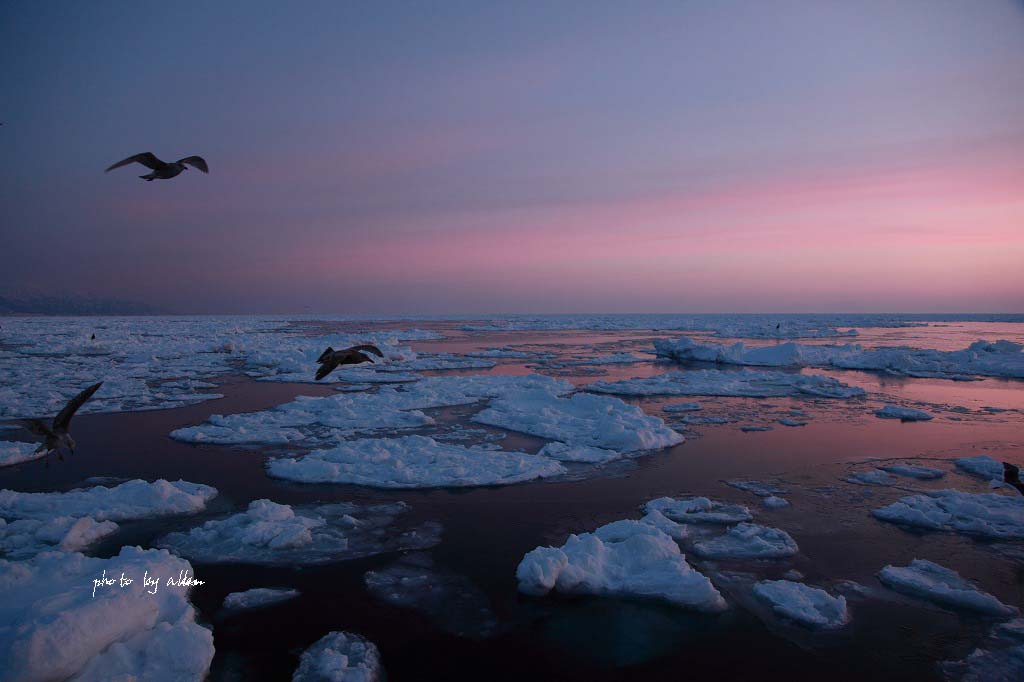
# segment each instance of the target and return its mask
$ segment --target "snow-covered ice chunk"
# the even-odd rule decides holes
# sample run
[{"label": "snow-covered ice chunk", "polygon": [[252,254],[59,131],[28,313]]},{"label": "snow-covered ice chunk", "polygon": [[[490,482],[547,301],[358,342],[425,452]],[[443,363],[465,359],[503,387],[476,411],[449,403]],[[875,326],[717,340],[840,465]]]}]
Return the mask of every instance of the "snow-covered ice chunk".
[{"label": "snow-covered ice chunk", "polygon": [[846,477],[846,481],[860,485],[867,485],[890,486],[894,485],[899,482],[896,477],[880,469],[876,468],[866,471],[852,472]]},{"label": "snow-covered ice chunk", "polygon": [[487,408],[473,417],[473,421],[563,442],[573,445],[581,445],[626,453],[661,449],[683,442],[684,437],[670,428],[659,418],[648,415],[636,406],[629,405],[616,398],[586,394],[577,394],[564,398],[546,391],[534,391],[495,398]]},{"label": "snow-covered ice chunk", "polygon": [[698,411],[702,409],[700,403],[696,402],[684,402],[667,405],[661,409],[666,412],[673,413]]},{"label": "snow-covered ice chunk", "polygon": [[44,457],[47,453],[43,451],[36,452],[38,445],[37,443],[13,441],[0,441],[0,467],[9,466]]},{"label": "snow-covered ice chunk", "polygon": [[1024,497],[1013,497],[991,493],[972,494],[955,490],[942,490],[904,497],[897,502],[872,511],[873,515],[884,521],[934,530],[947,531],[998,539],[1024,539]]},{"label": "snow-covered ice chunk", "polygon": [[842,596],[834,597],[824,590],[788,580],[769,580],[756,583],[753,588],[754,594],[769,604],[775,613],[793,620],[808,627],[830,629],[841,627],[849,621],[846,599]]},{"label": "snow-covered ice chunk", "polygon": [[762,498],[762,504],[769,508],[775,509],[787,507],[791,504],[786,499],[772,495],[767,497]]},{"label": "snow-covered ice chunk", "polygon": [[386,552],[428,548],[439,543],[440,524],[427,522],[414,526],[399,521],[398,517],[408,509],[403,502],[362,506],[349,503],[341,503],[296,508],[262,499],[251,502],[247,511],[207,522],[186,532],[173,532],[158,539],[156,544],[203,563],[306,564],[328,563],[373,555]]},{"label": "snow-covered ice chunk", "polygon": [[396,438],[364,439],[344,442],[332,449],[319,450],[298,458],[283,458],[268,460],[268,473],[274,477],[303,482],[349,483],[384,488],[458,487],[488,485],[506,485],[565,473],[565,468],[552,459],[542,456],[442,443],[426,436],[413,435]]},{"label": "snow-covered ice chunk", "polygon": [[332,631],[305,650],[300,657],[300,664],[292,678],[292,682],[376,682],[385,678],[379,651],[374,644],[358,634],[340,631]]},{"label": "snow-covered ice chunk", "polygon": [[0,553],[8,558],[27,558],[45,550],[57,550],[67,552],[80,551],[99,540],[117,531],[119,526],[111,521],[97,521],[89,517],[78,518],[61,516],[47,520],[37,519],[22,519],[9,522],[0,519]]},{"label": "snow-covered ice chunk", "polygon": [[790,418],[780,418],[778,421],[780,424],[791,427],[799,427],[807,425],[807,421]]},{"label": "snow-covered ice chunk", "polygon": [[946,474],[945,470],[936,468],[917,465],[901,464],[893,464],[891,465],[883,465],[878,468],[892,474],[912,478],[923,480],[929,480],[941,478]]},{"label": "snow-covered ice chunk", "polygon": [[375,597],[391,605],[410,609],[424,614],[439,625],[442,630],[460,636],[476,638],[483,638],[492,635],[497,627],[497,621],[485,594],[464,576],[437,566],[429,554],[417,553],[403,557],[389,566],[365,573],[364,580],[368,591]]},{"label": "snow-covered ice chunk", "polygon": [[749,521],[753,518],[748,508],[742,505],[722,503],[703,497],[676,499],[668,497],[664,497],[649,501],[645,504],[644,509],[648,513],[656,511],[662,514],[669,519],[678,523],[698,523],[731,524]]},{"label": "snow-covered ice chunk", "polygon": [[[184,573],[194,577],[190,563],[164,551],[125,546],[118,555],[109,559],[90,558],[78,553],[45,552],[25,562],[0,561],[0,661],[4,661],[3,674],[13,680],[125,680],[134,679],[161,682],[205,679],[214,654],[213,634],[195,622],[195,611],[187,598],[189,590],[163,584],[170,577],[177,579]],[[129,586],[97,586],[93,596],[94,581],[99,579],[104,575],[118,579],[123,574],[134,581]],[[154,595],[143,583],[144,573],[162,580]]]},{"label": "snow-covered ice chunk", "polygon": [[954,463],[957,468],[968,473],[988,480],[995,479],[1002,480],[1004,477],[1004,467],[1002,462],[996,459],[986,455],[982,455],[971,457],[965,457],[954,459]]},{"label": "snow-covered ice chunk", "polygon": [[558,441],[554,441],[545,445],[537,454],[556,460],[570,462],[602,463],[621,458],[621,453],[611,450],[583,445],[569,445]]},{"label": "snow-covered ice chunk", "polygon": [[882,583],[894,590],[929,600],[940,605],[980,612],[987,615],[1008,617],[1017,613],[1017,609],[1004,604],[992,595],[979,590],[969,582],[963,579],[957,572],[927,560],[914,559],[909,566],[903,567],[888,565],[881,570],[878,576]]},{"label": "snow-covered ice chunk", "polygon": [[740,427],[742,432],[764,432],[773,430],[772,426],[760,425],[746,425]]},{"label": "snow-covered ice chunk", "polygon": [[942,669],[948,679],[955,679],[961,682],[1018,682],[1024,678],[1024,645],[1007,647],[989,650],[977,648],[963,661],[949,661],[942,664]]},{"label": "snow-covered ice chunk", "polygon": [[882,408],[875,411],[875,416],[884,419],[898,419],[902,421],[922,421],[931,420],[933,416],[922,410],[892,405],[887,405]]},{"label": "snow-covered ice chunk", "polygon": [[505,348],[490,348],[484,351],[477,351],[466,353],[467,357],[498,359],[520,359],[533,357],[532,353]]},{"label": "snow-covered ice chunk", "polygon": [[300,592],[296,589],[282,588],[254,588],[244,591],[231,593],[226,596],[223,603],[223,607],[228,610],[241,610],[259,608],[282,602],[299,596]]},{"label": "snow-covered ice chunk", "polygon": [[722,535],[705,541],[694,544],[694,552],[703,557],[721,559],[741,559],[748,558],[761,559],[790,557],[798,552],[798,545],[785,531],[750,523],[739,523]]},{"label": "snow-covered ice chunk", "polygon": [[544,595],[553,590],[567,594],[589,594],[652,599],[706,611],[720,611],[726,608],[725,601],[709,579],[687,563],[675,540],[653,526],[639,521],[624,520],[603,526],[592,533],[570,536],[561,548],[539,547],[526,554],[516,570],[519,591],[532,595]]},{"label": "snow-covered ice chunk", "polygon": [[683,372],[671,372],[651,377],[623,380],[615,382],[593,382],[586,387],[587,391],[624,395],[691,395],[753,397],[810,396],[842,399],[865,396],[865,391],[858,387],[851,387],[832,377],[776,372],[742,370],[738,371],[698,370]]},{"label": "snow-covered ice chunk", "polygon": [[46,519],[56,516],[91,517],[98,521],[108,520],[119,521],[157,517],[167,515],[197,513],[218,493],[214,487],[180,480],[171,482],[161,479],[152,483],[137,479],[111,487],[102,486],[75,489],[67,492],[27,493],[4,489],[0,491],[0,514],[4,517]]},{"label": "snow-covered ice chunk", "polygon": [[728,486],[754,494],[761,497],[766,497],[778,494],[784,494],[789,491],[772,484],[754,480],[727,480],[725,482]]}]

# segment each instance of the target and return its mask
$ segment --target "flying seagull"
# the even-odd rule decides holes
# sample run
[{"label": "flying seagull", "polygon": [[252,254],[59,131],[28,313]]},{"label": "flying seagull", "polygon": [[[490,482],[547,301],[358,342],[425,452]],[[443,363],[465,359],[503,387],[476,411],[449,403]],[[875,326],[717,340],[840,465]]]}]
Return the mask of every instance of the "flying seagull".
[{"label": "flying seagull", "polygon": [[351,364],[360,364],[366,362],[374,362],[371,356],[365,353],[371,353],[383,358],[384,356],[380,349],[373,345],[366,344],[354,346],[346,349],[337,351],[329,346],[321,355],[317,361],[320,365],[315,377],[318,382],[339,366]]},{"label": "flying seagull", "polygon": [[85,389],[69,401],[53,420],[49,427],[42,419],[25,419],[20,422],[32,432],[45,438],[35,452],[43,452],[47,454],[53,451],[57,451],[59,459],[63,460],[62,451],[66,449],[73,455],[75,450],[75,442],[68,431],[71,419],[80,407],[99,389],[103,382],[99,382]]},{"label": "flying seagull", "polygon": [[209,173],[209,168],[206,161],[201,156],[189,156],[170,163],[162,161],[150,152],[144,152],[127,158],[114,164],[107,168],[105,172],[136,162],[152,170],[150,174],[138,176],[148,181],[156,179],[169,179],[178,175],[191,165],[205,173]]}]

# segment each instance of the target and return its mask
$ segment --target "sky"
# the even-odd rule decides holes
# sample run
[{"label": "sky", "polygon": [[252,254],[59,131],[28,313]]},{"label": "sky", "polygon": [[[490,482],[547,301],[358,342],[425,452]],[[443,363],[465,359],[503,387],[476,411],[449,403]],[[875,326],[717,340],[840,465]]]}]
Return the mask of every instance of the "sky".
[{"label": "sky", "polygon": [[[1024,312],[1024,2],[1017,0],[886,0],[567,2],[62,2],[14,0],[0,7],[0,294],[90,296],[142,301],[169,312],[400,314],[642,312]],[[170,181],[143,182],[141,165],[103,172],[114,161],[147,150],[168,161],[198,153],[210,162],[208,177],[193,169]]]}]

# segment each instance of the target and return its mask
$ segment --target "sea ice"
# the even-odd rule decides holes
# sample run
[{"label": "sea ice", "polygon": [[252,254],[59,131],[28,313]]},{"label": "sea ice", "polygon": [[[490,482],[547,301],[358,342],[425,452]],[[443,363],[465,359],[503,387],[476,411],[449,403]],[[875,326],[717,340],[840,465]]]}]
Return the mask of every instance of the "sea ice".
[{"label": "sea ice", "polygon": [[788,580],[769,580],[756,583],[753,588],[754,594],[769,604],[775,613],[791,619],[803,625],[814,628],[834,629],[842,626],[849,621],[846,600],[843,596],[834,597],[824,590]]},{"label": "sea ice", "polygon": [[292,682],[377,682],[384,679],[384,673],[378,649],[374,644],[358,634],[333,630],[308,648],[301,654],[299,666],[293,675]]},{"label": "sea ice", "polygon": [[901,498],[898,502],[873,510],[872,514],[883,521],[928,529],[954,532],[996,539],[1024,539],[1024,497],[1013,497],[992,493],[973,494],[954,490],[940,490]]},{"label": "sea ice", "polygon": [[766,497],[789,492],[788,490],[779,487],[772,484],[754,480],[727,480],[725,482],[728,486],[754,494],[761,497]]},{"label": "sea ice", "polygon": [[43,457],[47,454],[45,451],[36,451],[38,444],[30,442],[6,441],[0,441],[0,467],[13,465]]},{"label": "sea ice", "polygon": [[265,607],[297,597],[301,593],[297,590],[282,588],[255,588],[244,591],[231,593],[226,596],[223,603],[223,607],[228,610],[244,610]]},{"label": "sea ice", "polygon": [[1024,678],[1024,645],[987,650],[978,647],[963,661],[950,661],[942,664],[942,669],[948,679],[954,679],[960,682],[1018,682]]},{"label": "sea ice", "polygon": [[209,486],[180,480],[172,483],[162,479],[152,483],[137,479],[111,487],[101,486],[75,489],[67,492],[27,493],[4,489],[0,491],[0,516],[19,518],[50,519],[56,516],[91,517],[98,521],[108,520],[121,521],[170,515],[196,513],[204,509],[209,501],[217,494],[217,490]]},{"label": "sea ice", "polygon": [[721,559],[736,559],[747,558],[762,559],[790,557],[798,552],[797,544],[785,531],[750,523],[741,523],[732,527],[723,535],[694,544],[694,552],[703,557]]},{"label": "sea ice", "polygon": [[788,373],[744,370],[733,371],[711,370],[696,370],[683,372],[670,372],[650,377],[623,380],[615,382],[593,382],[586,387],[588,391],[625,395],[691,395],[752,397],[811,396],[841,399],[865,396],[865,391],[858,387],[851,387],[831,377]]},{"label": "sea ice", "polygon": [[1006,605],[990,594],[981,591],[954,571],[927,560],[914,559],[909,566],[903,567],[888,565],[880,571],[879,578],[883,584],[897,591],[926,599],[940,605],[980,612],[992,616],[1008,617],[1017,613],[1017,609]]},{"label": "sea ice", "polygon": [[887,405],[882,408],[875,411],[875,416],[884,419],[898,419],[902,421],[920,421],[931,420],[933,416],[922,410],[892,405]]},{"label": "sea ice", "polygon": [[[124,546],[118,555],[108,559],[90,558],[78,553],[45,552],[25,562],[0,561],[0,659],[6,679],[30,681],[39,680],[142,680],[164,682],[205,679],[214,654],[213,634],[196,623],[194,610],[187,597],[188,589],[165,585],[162,581],[186,574],[194,576],[190,563],[163,551]],[[143,580],[145,576],[161,580],[155,592]],[[115,580],[115,585],[95,585],[104,576]],[[120,586],[121,575],[132,580],[131,585]]]},{"label": "sea ice", "polygon": [[898,464],[891,465],[883,465],[878,468],[892,474],[912,478],[923,480],[929,480],[941,478],[946,474],[946,470],[918,465]]},{"label": "sea ice", "polygon": [[896,477],[880,469],[877,468],[866,471],[856,472],[852,472],[846,477],[846,481],[860,485],[867,485],[890,486],[894,485],[899,482]]},{"label": "sea ice", "polygon": [[769,508],[775,509],[787,507],[791,504],[785,499],[773,495],[762,498],[762,504]]},{"label": "sea ice", "polygon": [[48,520],[36,519],[24,519],[7,522],[0,518],[0,553],[8,558],[17,559],[31,557],[44,550],[56,550],[70,552],[82,550],[97,541],[117,531],[119,526],[111,521],[97,521],[89,517],[77,518],[66,516],[59,516]]},{"label": "sea ice", "polygon": [[954,463],[957,468],[970,474],[989,480],[994,479],[1003,480],[1004,476],[1004,467],[1001,461],[986,455],[959,458],[954,459]]},{"label": "sea ice", "polygon": [[247,511],[207,522],[186,532],[174,532],[159,538],[156,544],[202,563],[247,563],[272,565],[329,563],[368,556],[386,552],[428,548],[439,543],[440,524],[427,522],[414,526],[399,521],[398,517],[408,509],[402,502],[364,506],[342,503],[296,508],[262,499],[250,503]]},{"label": "sea ice", "polygon": [[267,465],[268,473],[274,477],[309,483],[348,483],[384,488],[417,488],[504,485],[563,474],[567,469],[548,457],[442,443],[425,436],[412,435],[396,438],[366,439],[347,441],[331,449],[315,451],[302,457],[271,459]]},{"label": "sea ice", "polygon": [[621,453],[611,450],[583,445],[570,445],[558,441],[554,441],[545,445],[537,454],[556,460],[568,462],[602,463],[621,458]]},{"label": "sea ice", "polygon": [[703,497],[677,499],[664,497],[647,502],[644,508],[645,512],[659,512],[672,521],[679,523],[698,523],[731,524],[749,521],[753,518],[746,506],[722,503]]},{"label": "sea ice", "polygon": [[591,594],[659,600],[704,611],[720,611],[726,608],[726,602],[707,577],[689,566],[674,539],[652,525],[637,521],[619,521],[599,528],[593,532],[570,536],[561,548],[539,547],[526,554],[516,570],[519,591],[532,595],[544,595],[553,590],[567,594]]},{"label": "sea ice", "polygon": [[684,402],[667,405],[661,409],[666,412],[672,413],[698,411],[702,409],[700,403],[694,402]]}]

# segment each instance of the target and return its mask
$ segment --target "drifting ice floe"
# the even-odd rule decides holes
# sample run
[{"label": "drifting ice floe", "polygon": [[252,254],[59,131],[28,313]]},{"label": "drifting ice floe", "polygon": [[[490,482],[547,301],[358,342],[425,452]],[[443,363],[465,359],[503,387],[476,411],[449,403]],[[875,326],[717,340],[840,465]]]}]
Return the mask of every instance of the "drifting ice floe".
[{"label": "drifting ice floe", "polygon": [[522,593],[541,596],[553,590],[567,594],[589,594],[661,600],[674,604],[706,611],[720,611],[726,609],[726,603],[707,577],[689,566],[675,541],[671,537],[652,525],[640,521],[624,520],[602,526],[592,533],[570,536],[562,548],[540,547],[526,554],[516,570],[519,589]]},{"label": "drifting ice floe", "polygon": [[300,665],[293,675],[292,682],[376,682],[385,678],[378,649],[374,644],[358,634],[347,632],[334,631],[323,637],[303,652],[300,658]]},{"label": "drifting ice floe", "polygon": [[33,519],[24,519],[7,522],[0,518],[0,555],[15,559],[30,557],[44,550],[57,550],[67,552],[80,551],[102,538],[116,532],[119,528],[117,524],[111,521],[98,522],[89,517],[79,518],[60,516],[49,520]]},{"label": "drifting ice floe", "polygon": [[762,559],[791,557],[798,552],[797,544],[785,531],[750,523],[741,523],[732,527],[723,535],[694,544],[694,552],[703,557],[721,559],[738,559],[745,558]]},{"label": "drifting ice floe", "polygon": [[650,501],[643,507],[647,513],[658,512],[674,522],[687,524],[692,523],[731,524],[750,521],[752,517],[747,507],[740,505],[721,503],[704,497],[688,498],[679,500],[668,497],[664,497]]},{"label": "drifting ice floe", "polygon": [[555,441],[545,445],[537,454],[556,460],[570,462],[602,463],[621,458],[621,453],[606,449],[582,445],[569,445],[565,443]]},{"label": "drifting ice floe", "polygon": [[251,502],[247,511],[221,519],[211,520],[187,532],[174,532],[160,538],[156,544],[203,563],[313,564],[347,560],[386,552],[428,548],[439,543],[440,526],[432,521],[413,526],[400,523],[397,518],[408,509],[402,502],[366,506],[344,503],[294,508],[263,499]]},{"label": "drifting ice floe", "polygon": [[671,404],[661,408],[666,412],[673,413],[698,411],[702,409],[701,405],[696,402],[683,402],[681,403]]},{"label": "drifting ice floe", "polygon": [[790,503],[785,499],[773,495],[762,498],[762,504],[769,508],[775,509],[787,507]]},{"label": "drifting ice floe", "polygon": [[587,386],[587,391],[625,395],[691,395],[749,397],[811,396],[841,399],[864,396],[866,391],[858,387],[851,387],[833,378],[819,375],[807,375],[778,372],[703,370],[682,372],[671,372],[646,378],[630,379],[614,382],[595,382]]},{"label": "drifting ice floe", "polygon": [[885,566],[878,575],[882,583],[896,591],[923,598],[941,605],[980,612],[987,615],[1008,617],[1017,613],[1017,609],[1006,605],[990,594],[980,591],[954,571],[927,560],[914,559],[908,567]]},{"label": "drifting ice floe", "polygon": [[406,556],[383,569],[367,572],[364,577],[367,590],[375,597],[391,605],[410,609],[422,613],[437,623],[442,630],[458,636],[484,638],[493,634],[498,624],[486,596],[466,577],[437,566],[429,555],[419,553]]},{"label": "drifting ice floe", "polygon": [[840,627],[850,621],[844,596],[833,597],[824,590],[788,580],[770,580],[759,582],[752,588],[755,595],[769,604],[774,612],[808,627],[831,629]]},{"label": "drifting ice floe", "polygon": [[[163,551],[126,547],[111,559],[90,558],[78,553],[47,552],[25,562],[0,562],[0,661],[4,661],[4,675],[17,680],[129,680],[168,682],[205,679],[214,654],[213,634],[195,622],[195,611],[187,599],[188,589],[165,584],[169,578],[179,579],[184,573],[194,577],[190,563]],[[142,582],[146,576],[160,579],[155,593]],[[93,586],[105,574],[114,584]],[[123,588],[119,583],[122,574],[133,582]]]},{"label": "drifting ice floe", "polygon": [[657,355],[680,361],[699,361],[748,366],[785,367],[829,367],[878,371],[909,376],[957,379],[974,375],[1016,378],[1024,378],[1024,346],[1007,341],[988,342],[979,340],[964,350],[943,351],[905,347],[866,349],[856,344],[834,346],[787,343],[774,346],[748,349],[742,341],[730,346],[711,343],[702,344],[684,337],[676,341],[654,340]]},{"label": "drifting ice floe", "polygon": [[0,441],[0,467],[13,465],[43,457],[47,454],[44,450],[36,452],[37,443],[12,441]]},{"label": "drifting ice floe", "polygon": [[952,490],[942,490],[902,498],[897,502],[872,511],[873,515],[884,521],[934,530],[957,532],[969,535],[999,539],[1024,539],[1024,497],[1012,497],[991,493],[975,494]]},{"label": "drifting ice floe", "polygon": [[876,468],[868,471],[852,472],[844,479],[848,482],[860,485],[867,485],[890,486],[895,485],[898,481],[897,477],[880,469]]},{"label": "drifting ice floe", "polygon": [[1024,644],[991,650],[977,648],[963,661],[952,661],[943,663],[942,668],[948,679],[955,679],[961,682],[1018,682],[1024,678]]},{"label": "drifting ice floe", "polygon": [[941,478],[946,474],[946,470],[918,465],[896,464],[892,465],[883,465],[878,468],[892,474],[912,478],[923,480],[929,480]]},{"label": "drifting ice floe", "polygon": [[988,480],[994,479],[1003,480],[1004,476],[1004,467],[1001,461],[986,455],[958,458],[953,461],[957,468],[968,473],[982,478]]},{"label": "drifting ice floe", "polygon": [[223,603],[223,607],[228,610],[244,610],[264,607],[285,601],[299,596],[300,592],[294,589],[272,588],[255,588],[244,591],[231,593],[226,596]]},{"label": "drifting ice floe", "polygon": [[413,435],[396,438],[368,439],[347,441],[332,449],[315,451],[303,457],[273,459],[268,462],[268,473],[277,478],[310,483],[318,482],[347,483],[385,488],[413,488],[506,485],[565,473],[565,468],[547,457],[442,443],[428,437]]},{"label": "drifting ice floe", "polygon": [[887,405],[882,408],[875,411],[875,416],[884,419],[898,419],[902,421],[922,421],[931,420],[933,416],[922,410],[892,405]]},{"label": "drifting ice floe", "polygon": [[767,497],[779,494],[784,494],[790,491],[771,484],[753,480],[729,480],[724,482],[729,486],[741,490],[752,493],[760,497]]},{"label": "drifting ice floe", "polygon": [[99,486],[75,489],[67,492],[35,493],[0,490],[0,516],[19,518],[51,519],[56,516],[91,517],[96,520],[124,521],[178,514],[198,513],[218,493],[214,487],[180,480],[172,483],[162,479],[150,483],[136,479],[113,487]]}]

